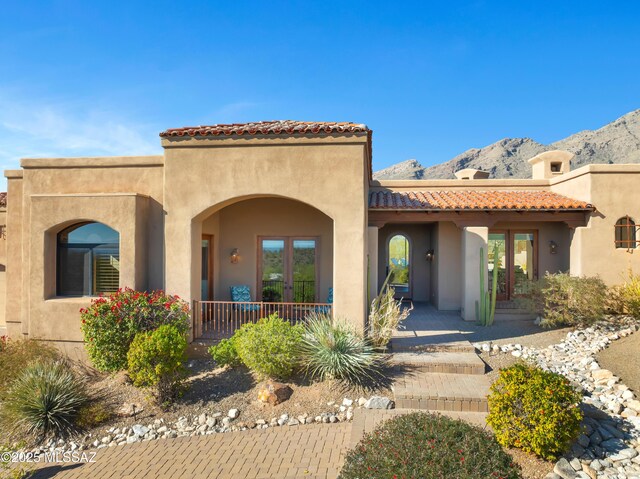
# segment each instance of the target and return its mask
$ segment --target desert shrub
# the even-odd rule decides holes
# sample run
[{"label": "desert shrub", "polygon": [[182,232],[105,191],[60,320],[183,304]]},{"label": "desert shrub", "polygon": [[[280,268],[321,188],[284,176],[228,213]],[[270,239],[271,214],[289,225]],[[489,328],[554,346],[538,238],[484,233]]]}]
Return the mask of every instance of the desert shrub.
[{"label": "desert shrub", "polygon": [[627,314],[636,319],[640,319],[640,276],[635,275],[630,271],[627,280],[616,288],[612,288],[617,294],[617,300],[618,308],[620,313]]},{"label": "desert shrub", "polygon": [[81,309],[81,326],[88,354],[94,366],[101,371],[117,371],[127,368],[127,354],[130,345],[137,333],[153,330],[162,325],[173,325],[183,334],[189,329],[189,308],[187,303],[174,296],[168,295],[162,291],[140,292],[126,288],[110,295],[93,300],[89,308]]},{"label": "desert shrub", "polygon": [[523,302],[526,307],[542,316],[542,325],[548,327],[564,325],[571,325],[584,326],[589,325],[603,318],[607,311],[607,287],[599,277],[578,277],[563,273],[551,274],[547,272],[543,278],[530,284],[529,298]]},{"label": "desert shrub", "polygon": [[156,399],[161,405],[173,400],[181,388],[185,374],[184,364],[187,342],[184,333],[175,326],[171,325],[163,325],[152,331],[138,333],[131,344],[127,357],[128,361],[128,373],[135,386],[151,386],[155,388]]},{"label": "desert shrub", "polygon": [[570,444],[578,437],[582,413],[579,407],[581,395],[564,376],[521,363],[501,370],[498,378],[491,387],[491,392],[488,398],[489,404],[489,414],[486,421],[493,429],[499,443],[507,447],[517,447],[546,459],[553,459],[565,451]]},{"label": "desert shrub", "polygon": [[330,379],[338,379],[353,384],[362,384],[365,380],[373,379],[378,375],[382,361],[382,355],[375,350],[370,341],[359,334],[345,321],[333,320],[330,315],[322,314],[315,314],[307,317],[299,349],[301,365],[309,375],[323,380]]},{"label": "desert shrub", "polygon": [[393,288],[387,285],[389,278],[387,278],[380,293],[372,302],[369,315],[368,328],[368,334],[374,346],[379,348],[383,348],[387,346],[393,335],[401,326],[401,324],[409,315],[412,308],[403,308],[402,302],[394,298],[395,292]]},{"label": "desert shrub", "polygon": [[519,470],[512,462],[511,458],[488,432],[461,421],[438,415],[418,412],[395,417],[381,424],[371,433],[367,433],[354,449],[348,452],[340,475],[341,479],[384,478],[420,478],[424,479],[447,478],[465,479],[494,478],[515,479],[520,478]]},{"label": "desert shrub", "polygon": [[218,366],[235,366],[239,364],[240,360],[235,344],[237,337],[235,334],[232,338],[227,339],[223,339],[218,343],[210,347],[208,351]]},{"label": "desert shrub", "polygon": [[44,342],[32,340],[8,340],[6,337],[0,350],[0,402],[4,399],[8,391],[9,387],[13,382],[23,371],[25,367],[38,361],[54,361],[61,358],[59,351],[52,346]]},{"label": "desert shrub", "polygon": [[49,437],[64,438],[80,429],[77,423],[79,412],[91,399],[85,382],[63,361],[38,361],[23,369],[23,371],[13,382],[4,401],[0,422],[17,437],[28,437],[39,440]]},{"label": "desert shrub", "polygon": [[285,379],[291,376],[298,363],[298,349],[302,334],[302,327],[298,325],[293,325],[282,319],[275,313],[266,318],[260,319],[257,323],[245,325],[235,334],[234,344],[239,358],[247,367],[262,377],[267,377]]}]

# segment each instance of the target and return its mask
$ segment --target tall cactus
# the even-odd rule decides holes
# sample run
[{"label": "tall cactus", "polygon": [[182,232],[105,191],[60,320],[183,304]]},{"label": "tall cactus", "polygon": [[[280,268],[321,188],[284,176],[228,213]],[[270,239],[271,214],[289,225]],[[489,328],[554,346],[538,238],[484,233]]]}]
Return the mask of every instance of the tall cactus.
[{"label": "tall cactus", "polygon": [[494,271],[492,279],[492,284],[491,293],[485,290],[485,275],[488,270],[485,266],[484,261],[484,249],[480,247],[480,260],[479,264],[480,282],[480,302],[476,301],[476,319],[478,323],[485,326],[489,326],[493,323],[495,316],[497,285],[497,270],[498,264],[497,259],[499,251],[497,242],[494,246]]}]

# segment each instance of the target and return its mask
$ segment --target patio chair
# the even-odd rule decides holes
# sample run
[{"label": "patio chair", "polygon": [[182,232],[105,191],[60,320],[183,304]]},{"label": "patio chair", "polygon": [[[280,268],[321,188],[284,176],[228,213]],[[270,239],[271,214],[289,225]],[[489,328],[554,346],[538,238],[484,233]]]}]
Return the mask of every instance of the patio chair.
[{"label": "patio chair", "polygon": [[[316,306],[314,309],[315,312],[319,314],[326,314],[330,312],[331,310],[331,306]],[[333,287],[330,287],[327,299],[327,303],[332,304],[333,302]]]},{"label": "patio chair", "polygon": [[248,302],[252,302],[250,287],[247,285],[238,285],[230,287],[231,297],[232,302],[237,302],[241,304],[233,305],[233,308],[236,310],[245,312],[256,311],[260,310],[260,304],[242,304]]}]

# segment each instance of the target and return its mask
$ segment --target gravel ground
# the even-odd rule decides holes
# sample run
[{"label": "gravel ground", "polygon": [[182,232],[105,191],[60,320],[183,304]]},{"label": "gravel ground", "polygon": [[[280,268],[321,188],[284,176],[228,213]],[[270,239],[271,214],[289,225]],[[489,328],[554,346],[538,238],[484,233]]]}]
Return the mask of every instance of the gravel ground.
[{"label": "gravel ground", "polygon": [[602,368],[608,369],[621,378],[622,382],[634,391],[636,395],[640,395],[640,333],[636,333],[616,341],[597,355],[596,359]]},{"label": "gravel ground", "polygon": [[[169,409],[164,411],[154,405],[147,391],[134,387],[123,372],[113,375],[102,375],[94,373],[91,383],[113,410],[118,410],[124,403],[136,403],[142,405],[144,409],[134,417],[115,417],[101,425],[87,432],[94,437],[104,437],[108,428],[150,423],[155,419],[163,418],[166,424],[175,422],[181,417],[193,417],[205,413],[209,414],[220,413],[225,417],[230,409],[240,409],[240,417],[235,421],[247,423],[260,419],[268,420],[286,413],[291,417],[307,414],[312,417],[324,413],[337,413],[344,397],[357,401],[359,397],[369,397],[373,395],[393,397],[388,384],[371,385],[368,389],[349,387],[334,381],[313,382],[303,377],[293,377],[287,383],[294,391],[289,400],[275,406],[261,403],[257,398],[261,384],[246,367],[224,368],[216,368],[212,360],[191,360],[189,364],[188,390]],[[388,375],[393,378],[396,370],[390,369]]]}]

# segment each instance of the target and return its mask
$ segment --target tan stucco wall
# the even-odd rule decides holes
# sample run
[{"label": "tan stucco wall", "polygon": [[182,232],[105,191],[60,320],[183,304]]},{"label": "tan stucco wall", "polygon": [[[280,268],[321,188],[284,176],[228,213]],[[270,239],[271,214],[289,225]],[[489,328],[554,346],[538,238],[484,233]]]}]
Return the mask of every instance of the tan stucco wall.
[{"label": "tan stucco wall", "polygon": [[0,328],[6,328],[5,311],[4,306],[6,302],[6,252],[7,248],[6,233],[6,225],[7,215],[6,208],[2,207],[0,210]]},{"label": "tan stucco wall", "polygon": [[624,249],[616,249],[614,243],[614,225],[619,218],[629,215],[639,224],[640,217],[640,165],[589,165],[555,179],[551,187],[552,191],[593,203],[598,210],[592,214],[587,227],[576,228],[572,236],[570,272],[575,275],[599,276],[609,285],[617,284],[624,281],[630,268],[635,274],[640,274],[640,249],[636,248],[631,254]]},{"label": "tan stucco wall", "polygon": [[379,229],[378,246],[378,289],[381,287],[388,273],[387,269],[388,247],[390,238],[400,233],[409,239],[410,249],[410,276],[412,300],[427,302],[431,300],[431,263],[426,260],[426,252],[433,247],[431,237],[434,224],[389,224]]},{"label": "tan stucco wall", "polygon": [[199,256],[196,252],[199,247],[202,230],[202,221],[214,212],[241,199],[259,196],[277,196],[300,201],[321,211],[333,220],[333,242],[334,310],[336,314],[348,318],[360,327],[364,324],[366,305],[366,260],[367,242],[366,173],[368,166],[367,135],[355,135],[343,137],[284,138],[216,139],[162,140],[165,147],[165,208],[167,212],[165,227],[166,269],[166,290],[184,297],[200,298]]},{"label": "tan stucco wall", "polygon": [[[319,272],[318,302],[326,302],[328,295],[328,289],[333,285],[333,223],[331,219],[316,209],[299,202],[278,198],[258,198],[239,202],[226,207],[203,222],[203,232],[214,235],[214,246],[217,260],[214,269],[218,274],[214,294],[215,300],[230,300],[230,285],[249,284],[254,301],[258,296],[257,278],[258,256],[258,238],[262,236],[283,237],[318,237],[317,249]],[[233,265],[229,259],[231,251],[237,247],[240,251],[240,261]]]},{"label": "tan stucco wall", "polygon": [[437,309],[451,311],[460,310],[462,302],[461,293],[462,263],[461,257],[462,243],[462,236],[461,231],[453,222],[440,222],[435,225],[433,232],[433,243],[434,253],[432,287],[434,297],[433,301]]},{"label": "tan stucco wall", "polygon": [[[487,275],[487,262],[488,252],[487,248],[488,232],[488,227],[477,227],[464,227],[462,233],[461,256],[462,263],[461,294],[461,316],[466,321],[476,321],[475,308],[476,302],[480,301],[480,295],[486,291],[488,286]],[[482,249],[482,260],[485,267],[483,272],[484,276],[484,291],[480,290],[480,273],[481,247]]]},{"label": "tan stucco wall", "polygon": [[78,309],[89,303],[89,298],[55,298],[55,264],[56,258],[55,235],[63,228],[82,221],[96,221],[105,223],[120,232],[121,264],[120,285],[146,289],[163,288],[162,250],[163,246],[163,196],[162,157],[117,157],[113,158],[27,159],[22,161],[23,171],[8,172],[8,210],[7,295],[6,314],[8,330],[11,336],[21,334],[58,341],[81,341]]}]

